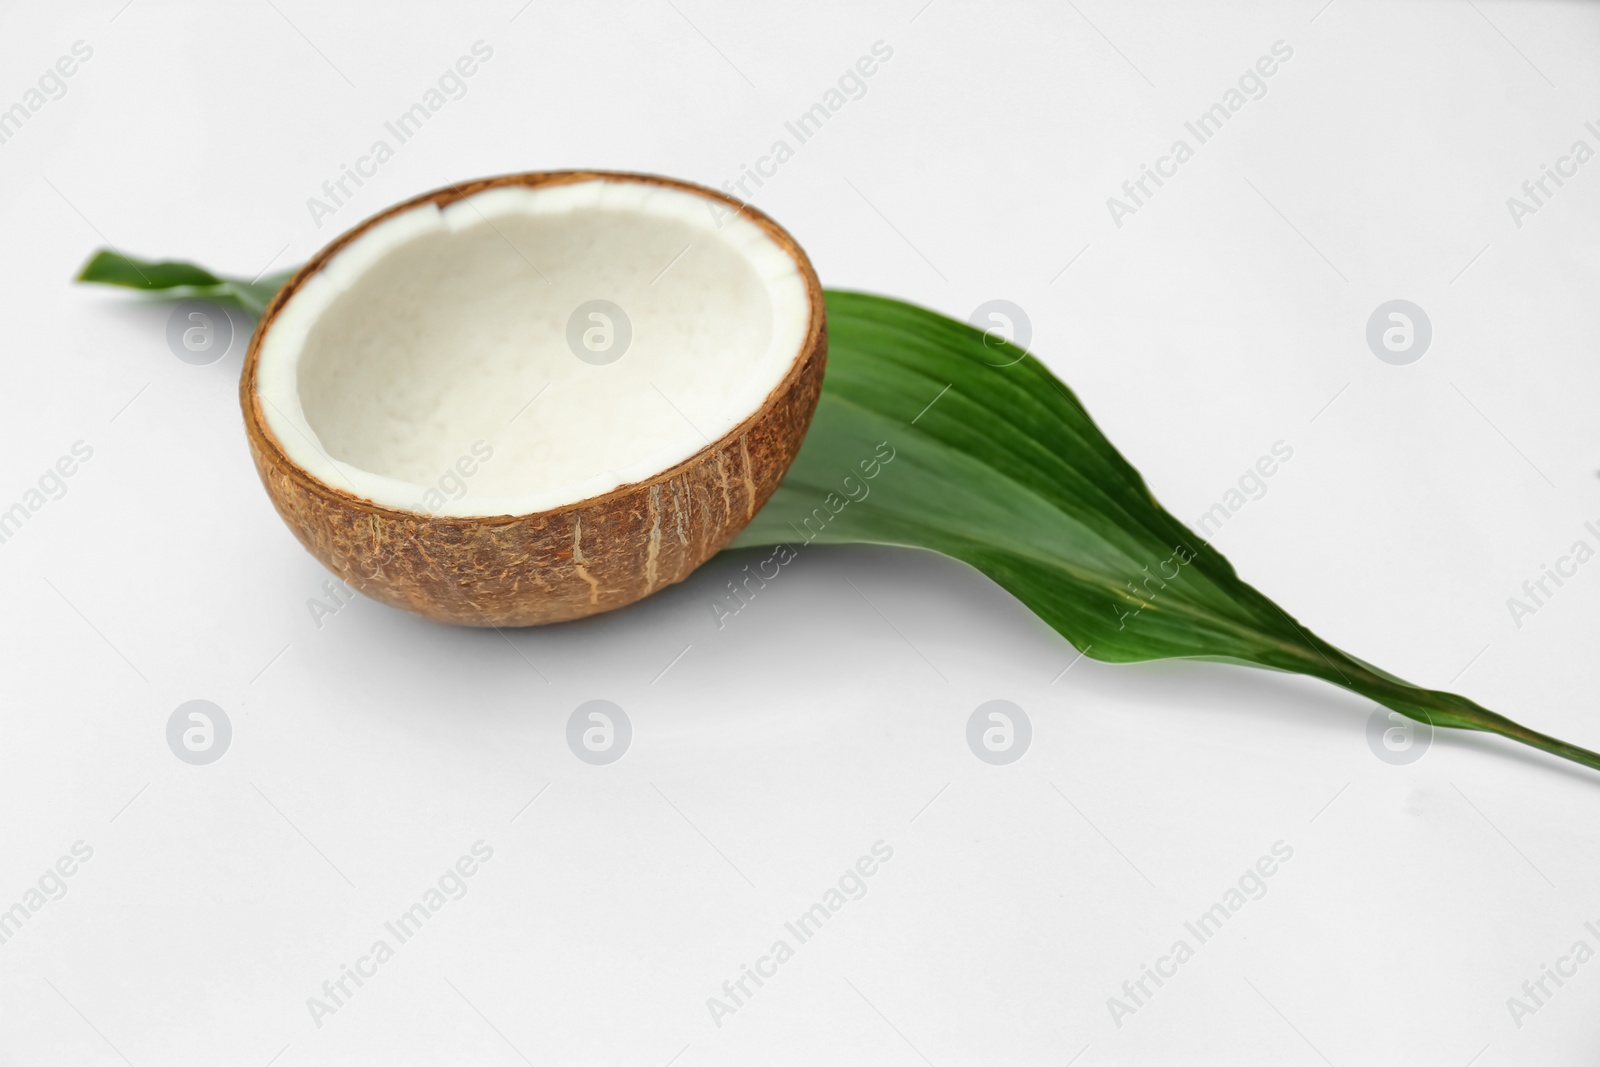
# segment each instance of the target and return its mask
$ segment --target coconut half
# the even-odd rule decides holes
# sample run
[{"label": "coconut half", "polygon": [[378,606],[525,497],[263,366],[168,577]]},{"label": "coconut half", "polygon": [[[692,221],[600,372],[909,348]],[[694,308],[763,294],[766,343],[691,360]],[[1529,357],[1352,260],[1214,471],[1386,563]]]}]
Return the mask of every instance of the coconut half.
[{"label": "coconut half", "polygon": [[800,246],[767,216],[709,189],[654,176],[600,172],[547,172],[504,176],[452,186],[398,205],[356,226],[305,264],[267,307],[247,353],[240,393],[251,452],[274,506],[302,543],[340,578],[372,597],[435,619],[468,625],[518,626],[570,619],[620,607],[683,578],[737,535],[774,490],[799,448],[820,392],[827,347],[821,286]]}]

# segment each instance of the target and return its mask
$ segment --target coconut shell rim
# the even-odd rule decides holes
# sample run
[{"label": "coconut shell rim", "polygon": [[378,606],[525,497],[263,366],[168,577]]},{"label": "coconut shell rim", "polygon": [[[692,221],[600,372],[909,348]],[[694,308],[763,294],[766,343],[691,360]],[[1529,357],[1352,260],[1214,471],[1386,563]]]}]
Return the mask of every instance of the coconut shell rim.
[{"label": "coconut shell rim", "polygon": [[[515,172],[446,185],[402,201],[362,220],[324,246],[292,275],[267,304],[251,337],[241,372],[240,399],[248,435],[295,481],[314,492],[333,496],[349,509],[401,519],[465,527],[506,525],[538,516],[554,516],[598,506],[604,507],[641,488],[667,481],[705,460],[706,456],[733,443],[770,417],[815,357],[826,360],[826,318],[821,283],[805,251],[787,230],[759,209],[707,186],[647,172],[576,169],[570,170]],[[266,421],[255,383],[261,345],[278,313],[298,289],[347,246],[381,221],[429,203],[442,208],[491,188],[514,186],[533,188],[594,180],[632,182],[676,189],[719,202],[756,224],[792,259],[801,276],[809,304],[806,332],[786,372],[758,407],[722,436],[711,440],[683,460],[638,481],[624,483],[604,493],[539,511],[481,516],[447,516],[384,505],[313,477],[288,455]]]}]

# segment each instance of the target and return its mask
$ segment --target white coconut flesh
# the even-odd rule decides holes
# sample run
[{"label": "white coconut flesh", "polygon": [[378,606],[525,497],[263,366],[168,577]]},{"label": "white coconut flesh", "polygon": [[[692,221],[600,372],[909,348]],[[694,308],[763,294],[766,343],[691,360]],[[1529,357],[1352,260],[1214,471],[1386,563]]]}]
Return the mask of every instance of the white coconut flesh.
[{"label": "white coconut flesh", "polygon": [[[405,211],[365,230],[296,291],[269,326],[258,356],[257,390],[267,424],[290,460],[315,479],[388,508],[447,516],[523,515],[559,508],[656,475],[694,456],[756,412],[789,371],[806,341],[810,310],[806,284],[793,258],[759,226],[696,194],[642,182],[594,180],[561,185],[494,188],[441,208],[430,204]],[[579,311],[594,301],[608,301],[626,317],[607,309]],[[568,340],[575,311],[577,350]]]}]

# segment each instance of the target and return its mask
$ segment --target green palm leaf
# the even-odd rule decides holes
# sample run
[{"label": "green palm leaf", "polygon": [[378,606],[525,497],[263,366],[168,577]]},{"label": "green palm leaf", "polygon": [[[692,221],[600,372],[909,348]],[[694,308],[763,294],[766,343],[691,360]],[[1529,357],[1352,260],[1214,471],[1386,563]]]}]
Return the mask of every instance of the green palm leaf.
[{"label": "green palm leaf", "polygon": [[[1225,558],[1160,506],[1135,470],[1100,432],[1071,391],[1034,358],[960,322],[902,301],[861,293],[828,291],[829,360],[821,400],[802,450],[776,493],[735,545],[872,543],[929,549],[965,561],[1008,590],[1087,656],[1114,663],[1169,658],[1213,659],[1303,674],[1343,687],[1409,717],[1436,726],[1489,731],[1599,770],[1600,755],[1536,732],[1455,694],[1414,686],[1325,643],[1239,576]],[[258,314],[284,277],[242,283],[183,263],[145,263],[102,250],[79,279],[212,298]]]}]

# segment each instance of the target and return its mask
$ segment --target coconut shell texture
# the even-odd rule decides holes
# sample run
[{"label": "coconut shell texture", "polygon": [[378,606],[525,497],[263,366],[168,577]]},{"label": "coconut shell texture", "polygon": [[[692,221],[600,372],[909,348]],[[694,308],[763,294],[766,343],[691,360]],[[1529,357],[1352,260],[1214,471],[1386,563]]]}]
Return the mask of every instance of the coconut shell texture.
[{"label": "coconut shell texture", "polygon": [[[241,399],[250,452],[276,510],[303,545],[338,577],[368,596],[435,620],[471,626],[513,627],[559,622],[619,608],[685,578],[738,534],[773,493],[799,449],[819,397],[827,355],[822,288],[807,257],[791,236],[764,214],[710,189],[655,176],[606,172],[570,171],[516,174],[469,182],[420,196],[370,218],[333,242],[299,270],[268,306],[249,347],[241,378]],[[674,187],[722,202],[765,230],[795,261],[807,288],[811,309],[805,343],[785,377],[751,417],[689,459],[655,476],[561,508],[528,515],[481,518],[444,517],[388,508],[314,479],[289,459],[265,420],[255,383],[261,343],[285,302],[337,252],[375,223],[430,201],[442,207],[488,188],[517,185],[530,187],[595,179],[638,182]]]}]

